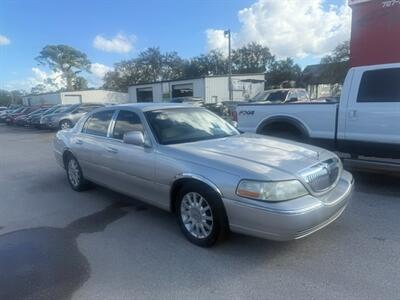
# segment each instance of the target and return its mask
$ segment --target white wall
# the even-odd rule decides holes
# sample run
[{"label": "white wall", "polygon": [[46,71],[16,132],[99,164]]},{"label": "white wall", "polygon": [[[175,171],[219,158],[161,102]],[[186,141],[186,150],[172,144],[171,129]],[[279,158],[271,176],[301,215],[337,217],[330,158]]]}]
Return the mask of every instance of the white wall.
[{"label": "white wall", "polygon": [[61,93],[62,104],[83,103],[129,103],[129,98],[127,93],[123,93],[103,90],[88,90],[86,91],[65,92]]},{"label": "white wall", "polygon": [[[193,84],[193,97],[198,97],[204,99],[206,103],[211,103],[215,102],[215,98],[219,102],[229,100],[228,76],[217,76],[215,77],[208,77],[196,79],[171,81],[131,86],[128,91],[129,95],[129,102],[137,102],[137,89],[142,88],[152,88],[154,101],[157,102],[167,101],[171,97],[173,85],[182,84]],[[256,74],[254,75],[250,74],[248,75],[237,76],[233,75],[232,80],[234,88],[233,93],[233,100],[243,100],[247,98],[251,98],[264,89],[264,82],[256,83],[250,83],[242,82],[239,80],[247,79],[264,80],[264,74]],[[163,92],[169,92],[169,98],[163,98]]]},{"label": "white wall", "polygon": [[46,104],[52,104],[56,105],[61,103],[61,100],[60,93],[53,93],[49,94],[36,95],[24,96],[23,99],[23,105],[29,106],[30,105],[32,106]]},{"label": "white wall", "polygon": [[[257,75],[249,75],[237,76],[233,75],[232,78],[233,92],[232,96],[234,101],[244,100],[247,98],[251,98],[264,89],[264,82],[256,83],[252,83],[242,82],[241,80],[247,79],[264,80],[264,74]],[[206,93],[205,98],[205,102],[210,103],[214,103],[216,99],[218,102],[225,101],[229,100],[229,92],[228,77],[227,76],[219,77],[205,77],[205,87]]]},{"label": "white wall", "polygon": [[65,104],[88,103],[129,103],[129,98],[127,93],[114,92],[110,91],[102,90],[88,90],[86,91],[82,91],[66,92],[36,95],[27,96],[23,97],[23,105],[28,105],[55,104]]},{"label": "white wall", "polygon": [[[152,88],[153,92],[153,96],[154,102],[160,102],[167,101],[171,99],[172,91],[172,85],[189,84],[193,84],[193,97],[204,98],[204,78],[198,78],[200,79],[182,80],[172,81],[147,84],[131,86],[128,90],[130,102],[137,102],[137,89],[144,88]],[[167,93],[169,97],[165,97]]]}]

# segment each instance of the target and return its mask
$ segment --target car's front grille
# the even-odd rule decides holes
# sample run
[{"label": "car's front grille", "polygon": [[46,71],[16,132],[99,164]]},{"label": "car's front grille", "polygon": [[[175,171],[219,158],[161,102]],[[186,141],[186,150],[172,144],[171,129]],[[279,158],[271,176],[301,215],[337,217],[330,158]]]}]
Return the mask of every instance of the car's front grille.
[{"label": "car's front grille", "polygon": [[335,158],[331,158],[315,165],[301,172],[301,175],[306,182],[312,190],[316,193],[320,193],[329,189],[336,183],[341,170],[341,165],[339,159]]}]

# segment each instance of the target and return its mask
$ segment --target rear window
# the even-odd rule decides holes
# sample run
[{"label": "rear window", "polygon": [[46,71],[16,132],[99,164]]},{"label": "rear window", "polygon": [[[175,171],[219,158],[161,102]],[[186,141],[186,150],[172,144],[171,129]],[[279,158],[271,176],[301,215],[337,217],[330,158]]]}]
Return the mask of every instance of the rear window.
[{"label": "rear window", "polygon": [[400,68],[393,68],[389,69],[386,69],[367,71],[363,74],[360,84],[359,93],[358,92],[357,102],[400,102]]},{"label": "rear window", "polygon": [[105,137],[107,136],[108,130],[109,125],[111,120],[114,113],[114,111],[109,110],[107,111],[103,111],[96,113],[89,117],[84,126],[82,130],[82,132],[89,134],[94,135]]}]

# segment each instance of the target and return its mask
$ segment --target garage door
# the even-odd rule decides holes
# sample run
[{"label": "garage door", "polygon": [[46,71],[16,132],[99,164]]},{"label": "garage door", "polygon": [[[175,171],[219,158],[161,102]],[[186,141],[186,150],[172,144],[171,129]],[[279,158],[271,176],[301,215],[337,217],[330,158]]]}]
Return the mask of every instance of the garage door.
[{"label": "garage door", "polygon": [[82,96],[80,95],[64,95],[64,99],[63,104],[77,104],[82,103]]}]

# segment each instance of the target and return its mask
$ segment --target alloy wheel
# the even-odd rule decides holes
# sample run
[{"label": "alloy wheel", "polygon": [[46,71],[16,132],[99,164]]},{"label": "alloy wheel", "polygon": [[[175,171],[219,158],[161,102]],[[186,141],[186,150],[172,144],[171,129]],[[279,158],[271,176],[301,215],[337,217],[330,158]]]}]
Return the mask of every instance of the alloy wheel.
[{"label": "alloy wheel", "polygon": [[199,239],[203,239],[208,237],[211,233],[213,229],[214,223],[212,211],[210,206],[206,199],[198,193],[194,192],[189,192],[183,196],[181,203],[180,212],[181,217],[183,224],[188,232],[194,237]]}]

